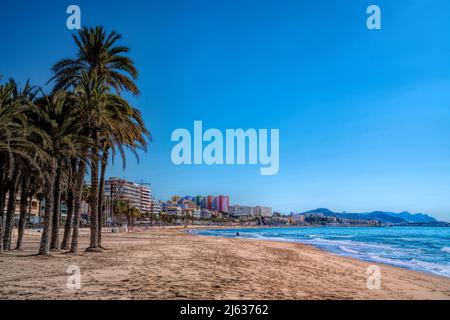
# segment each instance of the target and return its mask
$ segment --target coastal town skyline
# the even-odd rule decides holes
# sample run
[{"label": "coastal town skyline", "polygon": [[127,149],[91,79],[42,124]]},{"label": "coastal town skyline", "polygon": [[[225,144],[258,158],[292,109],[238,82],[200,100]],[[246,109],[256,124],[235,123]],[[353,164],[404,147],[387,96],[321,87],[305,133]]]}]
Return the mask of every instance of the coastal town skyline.
[{"label": "coastal town skyline", "polygon": [[[194,215],[190,207],[187,213],[183,213],[186,209],[183,205],[187,202],[202,209],[206,209],[209,216],[214,212],[227,214],[231,217],[273,217],[281,217],[290,218],[295,217],[294,221],[299,219],[299,217],[303,217],[303,223],[305,216],[318,216],[323,217],[327,216],[335,219],[340,216],[344,217],[351,220],[366,219],[374,219],[374,221],[391,223],[389,217],[394,217],[394,220],[400,218],[407,218],[402,223],[421,223],[428,222],[440,224],[450,221],[440,220],[425,212],[410,212],[406,211],[396,212],[387,212],[382,210],[376,209],[364,212],[353,212],[345,210],[338,212],[322,207],[310,208],[306,210],[291,210],[287,212],[282,212],[278,210],[274,210],[271,205],[261,205],[261,203],[249,205],[245,203],[240,203],[232,202],[229,195],[225,195],[220,193],[216,195],[208,194],[201,195],[192,193],[176,194],[164,199],[155,197],[151,184],[142,180],[138,181],[133,181],[117,177],[109,177],[106,183],[105,198],[112,197],[110,183],[128,184],[134,188],[140,190],[144,189],[146,196],[145,204],[142,204],[142,200],[140,196],[134,201],[134,205],[142,211],[146,211],[155,216],[159,216],[163,211],[167,214],[178,216],[193,216],[201,217],[200,210]],[[130,200],[135,197],[131,192],[130,197],[124,197]],[[167,205],[172,206],[174,210],[167,210]],[[388,220],[384,221],[384,215],[388,216]],[[148,208],[148,210],[142,210],[143,206]],[[337,220],[330,220],[331,224]],[[154,208],[155,204],[157,208],[155,212]]]},{"label": "coastal town skyline", "polygon": [[[154,138],[146,154],[140,153],[139,165],[129,154],[125,173],[119,158],[107,171],[107,176],[123,176],[129,179],[151,181],[158,199],[189,192],[198,194],[227,193],[238,203],[269,205],[280,212],[301,211],[323,206],[337,211],[361,212],[374,210],[424,212],[446,221],[450,221],[450,155],[448,145],[450,85],[446,76],[450,71],[450,60],[444,56],[450,44],[441,40],[449,26],[445,12],[450,11],[449,2],[437,1],[430,7],[424,1],[411,5],[408,1],[379,2],[384,12],[382,30],[371,31],[366,28],[366,5],[354,2],[342,7],[338,2],[286,2],[281,6],[274,2],[256,10],[256,2],[250,1],[240,5],[216,2],[191,6],[180,3],[179,11],[162,2],[138,3],[124,8],[116,2],[99,2],[78,1],[82,14],[82,25],[100,24],[111,30],[118,29],[132,49],[129,54],[141,72],[137,81],[142,95],[128,98],[140,108]],[[43,0],[36,8],[21,2],[6,3],[0,18],[15,34],[4,33],[4,41],[16,49],[1,52],[0,69],[4,79],[14,76],[22,85],[29,77],[34,84],[45,86],[51,74],[49,66],[60,57],[69,56],[75,47],[69,41],[75,32],[65,28],[66,5]],[[171,160],[171,133],[178,128],[190,127],[195,120],[201,120],[208,128],[278,128],[280,132],[280,171],[274,176],[260,176],[257,167],[245,165],[221,166],[175,166]],[[47,34],[44,40],[37,34]]]}]

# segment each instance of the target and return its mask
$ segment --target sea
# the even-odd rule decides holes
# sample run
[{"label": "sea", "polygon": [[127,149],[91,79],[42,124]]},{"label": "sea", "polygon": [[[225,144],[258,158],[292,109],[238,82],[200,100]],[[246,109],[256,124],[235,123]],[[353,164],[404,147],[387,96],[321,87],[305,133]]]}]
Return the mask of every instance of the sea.
[{"label": "sea", "polygon": [[450,227],[323,227],[258,228],[208,229],[193,231],[197,234],[207,236],[234,237],[304,243],[343,256],[347,256],[370,262],[382,263],[404,268],[450,277]]}]

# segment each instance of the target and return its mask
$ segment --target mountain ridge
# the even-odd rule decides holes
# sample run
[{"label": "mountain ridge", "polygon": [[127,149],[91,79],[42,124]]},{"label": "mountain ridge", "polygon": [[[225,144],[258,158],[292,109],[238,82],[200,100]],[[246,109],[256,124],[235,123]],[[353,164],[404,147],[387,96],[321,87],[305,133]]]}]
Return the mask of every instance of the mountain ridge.
[{"label": "mountain ridge", "polygon": [[311,214],[320,214],[327,217],[332,216],[337,218],[348,219],[373,220],[377,220],[384,223],[397,224],[425,224],[442,223],[436,219],[428,214],[420,213],[411,213],[407,211],[403,211],[398,213],[393,212],[379,211],[364,212],[358,213],[339,212],[335,212],[327,208],[317,208],[317,209],[306,211],[300,214],[306,215]]}]

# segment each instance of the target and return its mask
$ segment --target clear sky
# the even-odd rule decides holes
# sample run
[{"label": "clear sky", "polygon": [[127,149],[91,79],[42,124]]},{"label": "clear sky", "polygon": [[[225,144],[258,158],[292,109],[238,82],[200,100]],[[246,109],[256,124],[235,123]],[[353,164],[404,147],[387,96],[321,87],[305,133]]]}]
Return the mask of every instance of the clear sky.
[{"label": "clear sky", "polygon": [[[123,43],[131,47],[131,56],[140,72],[138,84],[142,94],[130,101],[141,109],[154,138],[147,154],[142,154],[139,165],[130,155],[126,171],[121,170],[120,160],[107,174],[151,183],[156,198],[167,199],[174,194],[229,194],[232,203],[268,205],[285,213],[321,207],[350,212],[378,210],[424,212],[450,222],[450,2],[446,0],[400,0],[392,1],[338,0],[248,1],[244,0],[124,1],[2,1],[0,7],[0,73],[5,78],[12,76],[22,83],[29,77],[34,84],[44,85],[50,76],[50,66],[58,59],[74,55],[75,49],[71,37],[74,32],[66,28],[66,7],[71,4],[80,5],[82,13],[82,25],[90,26],[101,25],[124,34]],[[258,166],[175,166],[170,160],[172,131],[178,128],[192,129],[194,120],[202,120],[206,128],[280,128],[280,172],[274,176],[260,176]],[[382,9],[382,30],[372,32],[366,28],[366,8],[374,2]]]}]

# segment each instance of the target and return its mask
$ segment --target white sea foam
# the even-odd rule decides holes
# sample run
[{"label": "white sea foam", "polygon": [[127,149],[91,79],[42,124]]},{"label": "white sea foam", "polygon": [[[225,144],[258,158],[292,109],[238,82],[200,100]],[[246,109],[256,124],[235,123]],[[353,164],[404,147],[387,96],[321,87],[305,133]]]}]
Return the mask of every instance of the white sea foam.
[{"label": "white sea foam", "polygon": [[378,255],[369,255],[370,260],[382,263],[415,270],[421,271],[425,271],[444,276],[450,277],[450,265],[428,262],[413,259],[406,261],[388,258],[386,257],[382,257]]},{"label": "white sea foam", "polygon": [[339,247],[342,251],[354,254],[359,254],[359,252],[355,250],[349,248],[345,246],[339,246]]},{"label": "white sea foam", "polygon": [[[294,242],[310,244],[331,252],[342,255],[355,257],[363,260],[382,263],[415,270],[428,272],[444,276],[450,277],[450,261],[449,257],[450,249],[445,240],[447,230],[432,229],[433,232],[440,231],[431,237],[411,236],[423,233],[425,229],[416,229],[408,228],[384,230],[371,228],[366,230],[362,233],[359,229],[331,229],[323,228],[321,233],[316,230],[301,229],[297,232],[293,229],[269,230],[241,230],[240,237],[290,242]],[[228,230],[224,231],[213,231],[209,235],[229,236],[234,237],[238,230]]]}]

